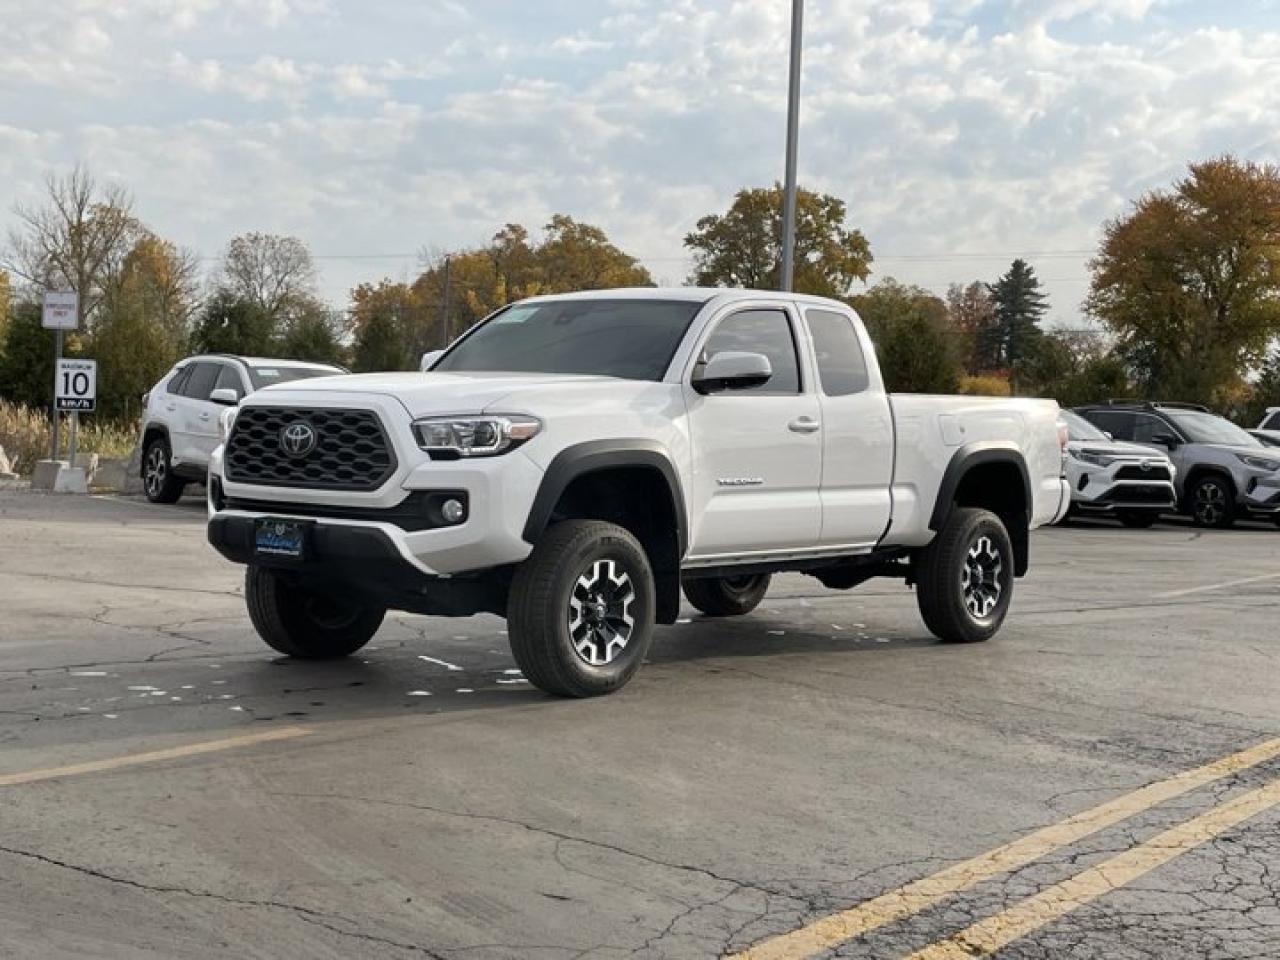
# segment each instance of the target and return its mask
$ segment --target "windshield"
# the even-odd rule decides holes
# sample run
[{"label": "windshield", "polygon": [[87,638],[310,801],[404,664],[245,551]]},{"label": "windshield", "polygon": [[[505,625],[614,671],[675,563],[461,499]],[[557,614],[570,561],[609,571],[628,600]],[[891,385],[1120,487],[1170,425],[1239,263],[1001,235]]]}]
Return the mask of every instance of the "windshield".
[{"label": "windshield", "polygon": [[1167,408],[1161,411],[1174,422],[1191,442],[1258,447],[1262,445],[1253,437],[1246,431],[1222,417],[1207,412],[1172,410]]},{"label": "windshield", "polygon": [[1070,441],[1091,441],[1096,442],[1109,440],[1108,436],[1088,421],[1074,412],[1064,410],[1059,413],[1061,418],[1067,425]]},{"label": "windshield", "polygon": [[701,303],[693,301],[574,299],[513,305],[482,324],[435,364],[432,371],[511,372],[599,375],[635,380],[661,380]]},{"label": "windshield", "polygon": [[286,365],[275,365],[277,366],[249,367],[250,376],[254,389],[259,389],[273,384],[318,377],[340,375],[343,371],[335,369],[290,366]]}]

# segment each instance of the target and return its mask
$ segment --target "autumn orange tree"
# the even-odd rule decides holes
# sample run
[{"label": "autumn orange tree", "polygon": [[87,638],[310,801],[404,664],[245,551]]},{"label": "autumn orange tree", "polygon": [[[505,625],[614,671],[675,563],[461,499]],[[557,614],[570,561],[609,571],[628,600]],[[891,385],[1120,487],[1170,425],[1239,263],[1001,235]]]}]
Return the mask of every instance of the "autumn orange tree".
[{"label": "autumn orange tree", "polygon": [[[694,268],[689,279],[694,285],[777,289],[780,275],[783,191],[777,183],[771,188],[740,189],[726,213],[703,216],[683,242],[694,254]],[[866,281],[872,260],[869,244],[860,230],[846,226],[846,205],[841,199],[800,188],[797,194],[797,211],[794,288],[798,292],[831,297],[846,297],[855,281]]]},{"label": "autumn orange tree", "polygon": [[1106,224],[1100,253],[1091,265],[1092,283],[1085,309],[1112,329],[1117,339],[1117,348],[1148,396],[1219,404],[1238,391],[1245,377],[1263,361],[1268,344],[1280,335],[1280,168],[1226,156],[1196,164],[1170,190],[1154,191],[1139,199],[1130,213]]}]

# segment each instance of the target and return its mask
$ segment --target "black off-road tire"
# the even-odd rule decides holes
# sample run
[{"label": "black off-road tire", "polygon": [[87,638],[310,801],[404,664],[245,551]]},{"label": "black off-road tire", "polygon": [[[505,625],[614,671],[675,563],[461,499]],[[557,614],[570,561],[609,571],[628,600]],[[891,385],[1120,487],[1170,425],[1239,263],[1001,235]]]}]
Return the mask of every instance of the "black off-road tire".
[{"label": "black off-road tire", "polygon": [[1146,529],[1155,525],[1159,518],[1156,512],[1129,511],[1117,513],[1117,518],[1124,527],[1134,529]]},{"label": "black off-road tire", "polygon": [[705,615],[715,617],[738,616],[748,614],[758,606],[767,593],[772,578],[768,573],[735,577],[690,579],[683,583],[683,591],[689,603]]},{"label": "black off-road tire", "polygon": [[1214,529],[1227,529],[1233,526],[1236,518],[1235,490],[1231,482],[1223,475],[1216,473],[1202,473],[1191,480],[1186,489],[1186,508],[1196,526]]},{"label": "black off-road tire", "polygon": [[386,608],[336,596],[330,591],[313,591],[272,569],[252,565],[247,568],[245,583],[246,604],[253,624],[260,637],[271,647],[281,653],[298,659],[323,660],[345,657],[362,648],[376,633],[385,616]]},{"label": "black off-road tire", "polygon": [[[508,629],[511,652],[528,681],[552,695],[581,698],[607,694],[622,688],[638,670],[652,642],[656,588],[646,552],[632,534],[618,525],[594,520],[568,520],[550,526],[515,573],[508,598]],[[598,591],[584,584],[600,584],[602,576],[606,582]]]},{"label": "black off-road tire", "polygon": [[144,493],[150,502],[158,504],[174,504],[180,499],[187,483],[172,472],[171,451],[167,440],[160,437],[151,441],[144,450],[141,471]]},{"label": "black off-road tire", "polygon": [[[917,599],[920,612],[928,629],[943,642],[968,643],[986,641],[998,631],[1008,611],[1012,597],[1014,578],[1014,558],[1011,540],[1003,523],[997,515],[982,509],[957,507],[932,542],[920,552],[917,562]],[[984,572],[972,594],[970,585],[979,566]],[[971,608],[971,602],[987,610],[981,616]]]}]

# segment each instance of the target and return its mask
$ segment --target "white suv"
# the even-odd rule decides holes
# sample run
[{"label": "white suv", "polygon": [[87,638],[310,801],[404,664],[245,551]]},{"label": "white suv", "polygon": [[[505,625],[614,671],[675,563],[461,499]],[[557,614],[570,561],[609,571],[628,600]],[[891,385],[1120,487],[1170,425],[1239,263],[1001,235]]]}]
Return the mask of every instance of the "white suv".
[{"label": "white suv", "polygon": [[141,473],[145,495],[153,503],[175,503],[188,482],[203,482],[213,450],[220,444],[219,414],[256,390],[272,384],[345,373],[344,369],[326,364],[226,355],[200,355],[181,360],[143,398]]}]

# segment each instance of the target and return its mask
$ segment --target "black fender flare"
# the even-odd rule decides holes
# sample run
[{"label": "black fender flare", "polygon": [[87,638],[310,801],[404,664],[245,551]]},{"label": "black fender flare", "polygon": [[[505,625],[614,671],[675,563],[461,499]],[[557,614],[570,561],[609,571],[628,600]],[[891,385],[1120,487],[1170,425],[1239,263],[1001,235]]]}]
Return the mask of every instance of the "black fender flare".
[{"label": "black fender flare", "polygon": [[565,448],[553,458],[544,474],[523,529],[522,538],[529,543],[536,543],[550,522],[554,508],[572,482],[582,476],[602,470],[624,467],[640,467],[654,471],[662,477],[671,496],[677,522],[677,536],[680,557],[684,557],[688,544],[687,508],[679,475],[667,449],[656,441],[641,439],[619,439],[582,442]]},{"label": "black fender flare", "polygon": [[1022,481],[1024,493],[1025,513],[1024,517],[1014,517],[1022,523],[1011,524],[1010,535],[1014,545],[1016,575],[1020,577],[1025,574],[1029,564],[1029,530],[1034,504],[1029,472],[1024,455],[1016,445],[1009,441],[976,441],[959,447],[953,455],[945,470],[930,518],[929,526],[935,533],[944,527],[956,505],[956,494],[966,475],[975,468],[991,464],[1007,464],[1015,467]]}]

